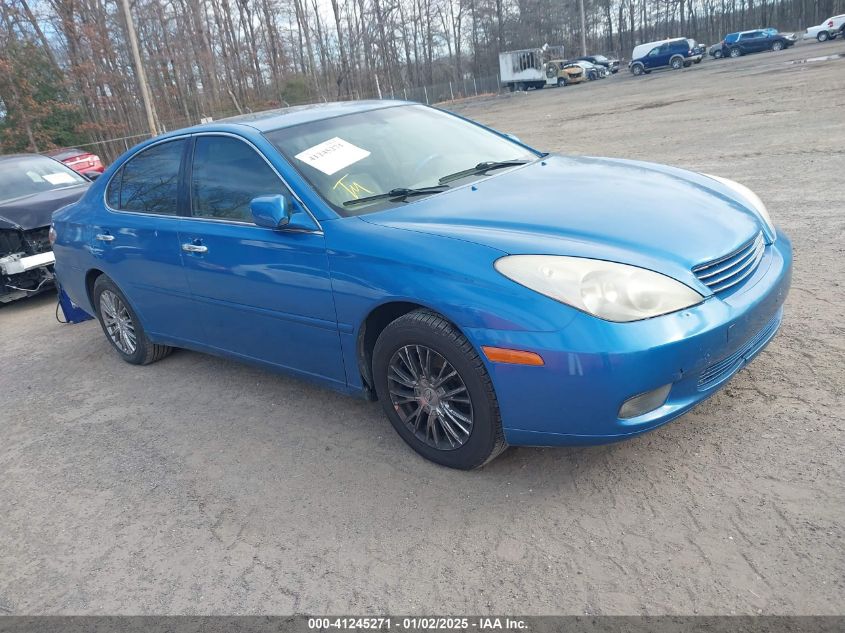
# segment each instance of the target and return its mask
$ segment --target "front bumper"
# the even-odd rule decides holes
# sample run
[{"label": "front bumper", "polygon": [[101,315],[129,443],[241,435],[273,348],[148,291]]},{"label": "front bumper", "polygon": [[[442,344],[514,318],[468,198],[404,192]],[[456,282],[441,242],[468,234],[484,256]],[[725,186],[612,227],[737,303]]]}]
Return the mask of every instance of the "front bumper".
[{"label": "front bumper", "polygon": [[25,256],[11,255],[0,258],[0,273],[9,276],[22,273],[45,266],[52,265],[56,262],[52,251],[36,254],[37,255]]},{"label": "front bumper", "polygon": [[[465,332],[476,346],[487,345],[532,351],[542,355],[546,365],[535,367],[486,362],[497,393],[506,439],[510,445],[545,445],[596,444],[620,440],[655,428],[681,415],[717,391],[727,380],[759,353],[774,336],[780,324],[791,278],[792,254],[789,239],[780,233],[776,242],[766,247],[765,254],[755,273],[735,289],[679,312],[633,323],[611,323],[580,313],[560,332],[526,332],[474,329]],[[627,399],[667,384],[672,385],[665,403],[653,411],[628,419],[619,419],[619,409]]]}]

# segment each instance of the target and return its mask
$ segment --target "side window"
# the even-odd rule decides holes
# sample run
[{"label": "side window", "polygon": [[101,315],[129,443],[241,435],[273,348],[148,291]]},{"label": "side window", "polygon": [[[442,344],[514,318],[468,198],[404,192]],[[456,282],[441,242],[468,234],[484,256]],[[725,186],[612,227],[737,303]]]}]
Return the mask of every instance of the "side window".
[{"label": "side window", "polygon": [[[109,205],[116,197],[119,204],[116,208],[127,211],[166,215],[176,215],[179,173],[182,153],[186,142],[184,138],[159,144],[144,150],[130,159],[121,169],[119,174],[112,180],[108,194]],[[119,180],[120,184],[119,196],[113,195],[112,186]]]},{"label": "side window", "polygon": [[195,143],[191,184],[192,215],[196,217],[214,218],[252,222],[249,202],[257,196],[287,193],[286,189],[274,171],[260,155],[246,143],[232,137],[220,136],[198,136]]},{"label": "side window", "polygon": [[651,50],[648,54],[648,56],[652,57],[653,56],[657,56],[660,52],[661,51],[660,47],[659,47]]},{"label": "side window", "polygon": [[122,181],[123,168],[120,168],[110,181],[107,189],[106,196],[107,205],[114,209],[118,209],[120,206],[120,192]]}]

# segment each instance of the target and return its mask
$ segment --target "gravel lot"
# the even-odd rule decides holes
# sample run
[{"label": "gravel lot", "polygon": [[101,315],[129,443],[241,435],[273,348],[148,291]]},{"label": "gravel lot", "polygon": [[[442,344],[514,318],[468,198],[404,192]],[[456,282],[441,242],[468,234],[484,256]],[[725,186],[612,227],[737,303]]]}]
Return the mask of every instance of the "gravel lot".
[{"label": "gravel lot", "polygon": [[845,140],[845,58],[795,64],[793,60],[845,53],[845,43],[833,41],[734,60],[708,61],[694,68],[634,79],[625,72],[599,83],[467,101],[453,108],[550,151],[656,160],[734,178],[757,191],[794,242],[797,269],[782,331],[765,352],[718,395],[678,421],[630,442],[597,448],[513,449],[481,471],[462,473],[426,463],[402,443],[375,404],[350,399],[293,379],[196,353],[181,352],[144,369],[126,365],[110,350],[95,321],[70,327],[56,324],[51,295],[0,308],[0,614],[426,613],[623,614],[697,613],[844,614],[845,590],[843,428],[845,356],[843,275]]}]

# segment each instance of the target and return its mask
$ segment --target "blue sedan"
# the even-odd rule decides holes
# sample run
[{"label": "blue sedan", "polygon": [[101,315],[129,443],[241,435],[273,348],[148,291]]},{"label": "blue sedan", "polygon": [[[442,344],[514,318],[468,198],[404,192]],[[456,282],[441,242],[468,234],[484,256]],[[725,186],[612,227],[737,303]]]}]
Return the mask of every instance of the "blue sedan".
[{"label": "blue sedan", "polygon": [[165,134],[139,145],[117,160],[77,203],[54,214],[56,273],[71,299],[98,318],[109,342],[125,361],[148,365],[180,346],[291,373],[347,393],[380,401],[393,427],[412,448],[431,461],[461,469],[480,467],[511,445],[597,444],[628,438],[664,424],[710,396],[772,339],[780,324],[791,275],[791,242],[773,226],[763,202],[746,187],[726,179],[645,162],[543,154],[508,136],[438,109],[401,102],[382,101],[330,104],[249,115]]}]

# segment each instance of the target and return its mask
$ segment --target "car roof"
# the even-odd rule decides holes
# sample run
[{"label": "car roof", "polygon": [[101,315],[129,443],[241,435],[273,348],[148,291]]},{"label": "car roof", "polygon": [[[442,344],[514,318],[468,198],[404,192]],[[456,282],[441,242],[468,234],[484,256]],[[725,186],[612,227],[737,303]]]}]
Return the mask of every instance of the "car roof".
[{"label": "car roof", "polygon": [[15,154],[0,155],[0,162],[7,161],[24,158],[39,157],[43,157],[42,155],[33,153],[17,153]]},{"label": "car roof", "polygon": [[366,100],[362,101],[347,101],[295,106],[239,115],[218,120],[212,123],[200,125],[190,129],[200,129],[223,123],[228,124],[237,124],[250,126],[261,132],[269,131],[306,123],[359,112],[363,112],[401,105],[412,105],[411,102],[396,100]]}]

